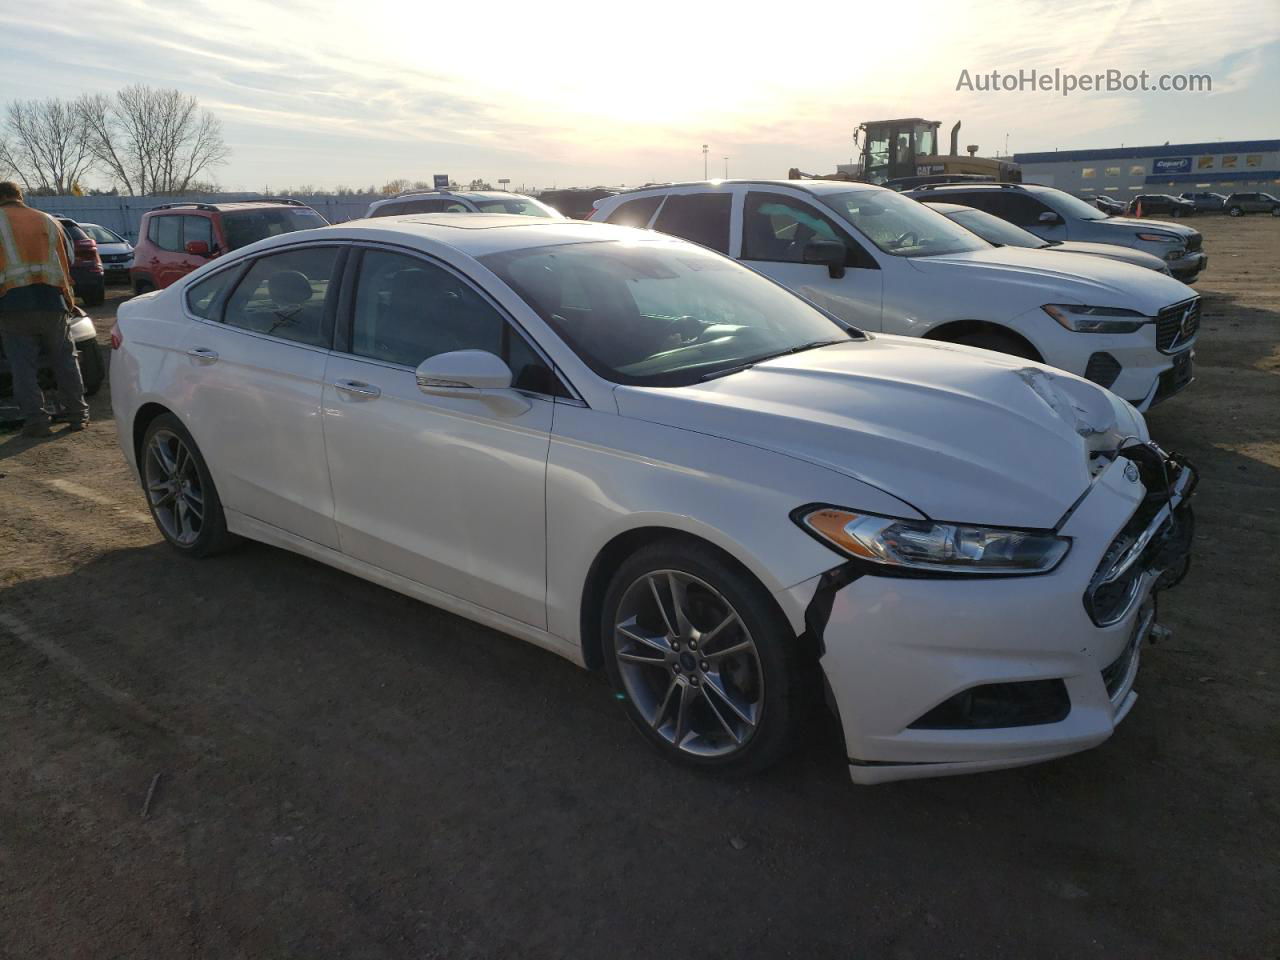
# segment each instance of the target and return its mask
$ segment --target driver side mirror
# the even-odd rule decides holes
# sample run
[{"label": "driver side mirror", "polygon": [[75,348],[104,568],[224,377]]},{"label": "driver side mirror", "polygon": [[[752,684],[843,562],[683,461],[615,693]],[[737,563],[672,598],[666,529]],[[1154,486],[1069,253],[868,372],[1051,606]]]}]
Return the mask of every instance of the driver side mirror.
[{"label": "driver side mirror", "polygon": [[532,406],[528,400],[512,388],[513,374],[507,364],[495,354],[480,350],[460,350],[435,355],[424,360],[414,371],[419,391],[427,395],[479,399],[489,402],[500,411],[514,416],[524,412]]},{"label": "driver side mirror", "polygon": [[210,248],[208,243],[204,241],[190,241],[185,244],[185,251],[192,256],[207,257],[210,255]]},{"label": "driver side mirror", "polygon": [[1044,211],[1038,216],[1038,223],[1049,225],[1062,223],[1062,218],[1056,212],[1048,211]]},{"label": "driver side mirror", "polygon": [[804,246],[802,255],[804,264],[819,264],[827,266],[830,278],[839,279],[845,275],[847,252],[843,243],[832,240],[812,240]]}]

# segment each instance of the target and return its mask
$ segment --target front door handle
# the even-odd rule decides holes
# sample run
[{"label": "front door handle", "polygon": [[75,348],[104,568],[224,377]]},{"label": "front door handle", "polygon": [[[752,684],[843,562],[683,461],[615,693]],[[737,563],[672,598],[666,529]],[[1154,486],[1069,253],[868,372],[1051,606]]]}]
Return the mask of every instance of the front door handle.
[{"label": "front door handle", "polygon": [[366,400],[378,398],[381,392],[380,388],[374,385],[359,381],[349,380],[337,380],[333,385],[338,391],[349,399],[356,400]]},{"label": "front door handle", "polygon": [[187,351],[188,355],[200,362],[205,363],[211,363],[216,362],[219,358],[219,354],[215,351],[207,348],[195,347]]}]

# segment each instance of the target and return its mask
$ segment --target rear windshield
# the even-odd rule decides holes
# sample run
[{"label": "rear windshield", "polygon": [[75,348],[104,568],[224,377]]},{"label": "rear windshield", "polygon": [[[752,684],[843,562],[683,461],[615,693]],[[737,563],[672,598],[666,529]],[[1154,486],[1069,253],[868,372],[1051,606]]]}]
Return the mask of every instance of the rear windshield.
[{"label": "rear windshield", "polygon": [[311,208],[283,206],[278,208],[267,208],[222,213],[223,232],[229,248],[233,250],[265,238],[291,232],[325,226],[328,222]]}]

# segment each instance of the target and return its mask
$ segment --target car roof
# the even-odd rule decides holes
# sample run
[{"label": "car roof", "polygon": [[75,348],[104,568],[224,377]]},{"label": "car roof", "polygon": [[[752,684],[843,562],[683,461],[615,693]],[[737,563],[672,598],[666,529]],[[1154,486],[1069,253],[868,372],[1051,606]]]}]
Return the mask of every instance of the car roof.
[{"label": "car roof", "polygon": [[230,212],[248,209],[303,209],[315,211],[309,205],[298,202],[290,203],[266,199],[262,200],[230,201],[220,202],[185,201],[163,204],[146,211],[144,215],[173,212],[181,213],[199,210],[222,212]]},{"label": "car roof", "polygon": [[742,179],[713,179],[713,180],[678,182],[651,185],[617,193],[616,198],[628,198],[648,192],[660,193],[679,188],[696,187],[715,187],[739,185],[753,185],[790,188],[808,192],[817,195],[847,192],[851,190],[869,190],[891,192],[896,192],[880,186],[863,182],[838,180]]},{"label": "car roof", "polygon": [[[935,202],[929,201],[929,206],[933,209],[944,214],[969,211],[981,212],[972,207],[967,205],[944,202]],[[927,201],[927,197],[922,199],[922,202]]]},{"label": "car roof", "polygon": [[254,250],[264,252],[271,247],[311,240],[332,239],[364,240],[413,246],[430,253],[433,246],[443,245],[471,257],[480,257],[490,253],[552,245],[614,241],[685,242],[650,231],[595,222],[504,214],[472,213],[429,213],[358,219],[340,224],[283,234],[254,245]]},{"label": "car roof", "polygon": [[509,191],[431,190],[422,190],[399,194],[374,201],[375,206],[398,201],[408,201],[416,198],[453,197],[469,200],[498,199],[516,197],[523,199],[534,199],[524,195]]}]

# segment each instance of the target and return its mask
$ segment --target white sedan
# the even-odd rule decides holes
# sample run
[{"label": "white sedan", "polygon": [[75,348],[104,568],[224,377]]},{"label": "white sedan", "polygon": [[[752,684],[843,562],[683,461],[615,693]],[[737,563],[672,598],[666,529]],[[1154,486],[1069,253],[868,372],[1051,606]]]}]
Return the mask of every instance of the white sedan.
[{"label": "white sedan", "polygon": [[854,331],[761,275],[701,247],[637,229],[474,213],[364,220],[263,240],[122,306],[113,336],[112,398],[123,454],[136,472],[160,532],[180,554],[205,557],[243,536],[295,551],[606,671],[632,721],[665,755],[692,765],[734,771],[762,769],[802,733],[801,706],[827,688],[843,727],[853,780],[870,782],[1008,767],[1072,753],[1102,743],[1133,704],[1139,648],[1154,625],[1152,592],[1176,581],[1187,561],[1193,469],[1150,442],[1141,414],[1103,388],[1043,365],[973,348]]}]

